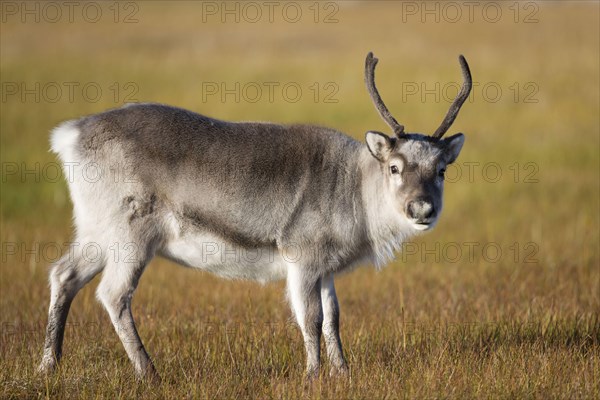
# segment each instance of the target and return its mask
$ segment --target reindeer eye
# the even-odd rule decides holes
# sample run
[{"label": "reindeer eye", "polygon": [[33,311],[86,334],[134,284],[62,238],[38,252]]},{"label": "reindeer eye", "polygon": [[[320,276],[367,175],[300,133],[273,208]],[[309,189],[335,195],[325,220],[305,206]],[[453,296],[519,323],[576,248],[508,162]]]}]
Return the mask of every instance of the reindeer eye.
[{"label": "reindeer eye", "polygon": [[397,166],[393,165],[390,168],[391,173],[394,174],[398,174],[399,172],[399,170]]},{"label": "reindeer eye", "polygon": [[445,171],[445,169],[441,169],[438,174],[438,176],[442,178],[442,180],[445,176],[446,169]]}]

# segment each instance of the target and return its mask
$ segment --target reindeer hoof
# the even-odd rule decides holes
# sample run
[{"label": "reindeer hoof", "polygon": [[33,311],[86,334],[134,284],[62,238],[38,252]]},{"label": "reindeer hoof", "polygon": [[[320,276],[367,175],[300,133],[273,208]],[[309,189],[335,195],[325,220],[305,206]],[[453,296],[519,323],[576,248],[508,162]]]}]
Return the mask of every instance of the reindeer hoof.
[{"label": "reindeer hoof", "polygon": [[330,377],[340,377],[345,378],[349,377],[350,374],[348,365],[345,362],[343,365],[337,366],[332,367],[330,371]]},{"label": "reindeer hoof", "polygon": [[139,371],[136,375],[139,381],[153,385],[161,384],[162,380],[162,379],[155,369],[152,365],[150,365],[144,370],[140,374]]},{"label": "reindeer hoof", "polygon": [[305,375],[305,381],[310,382],[314,381],[319,377],[320,371],[319,367],[313,367],[315,368],[310,368],[306,370]]},{"label": "reindeer hoof", "polygon": [[36,375],[43,376],[51,375],[57,368],[57,364],[53,357],[52,359],[43,359],[42,361],[39,365],[36,370]]}]

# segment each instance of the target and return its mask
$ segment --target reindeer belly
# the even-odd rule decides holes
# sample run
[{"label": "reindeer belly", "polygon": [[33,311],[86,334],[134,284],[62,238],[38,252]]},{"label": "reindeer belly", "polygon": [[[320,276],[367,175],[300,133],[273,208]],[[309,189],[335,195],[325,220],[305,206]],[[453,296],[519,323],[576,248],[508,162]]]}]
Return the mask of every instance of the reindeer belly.
[{"label": "reindeer belly", "polygon": [[285,279],[286,275],[286,263],[277,248],[269,246],[249,248],[232,242],[206,231],[196,230],[192,232],[187,232],[175,238],[169,239],[160,252],[162,256],[187,266],[204,270],[225,278],[236,279],[254,280],[263,283],[270,281]]}]

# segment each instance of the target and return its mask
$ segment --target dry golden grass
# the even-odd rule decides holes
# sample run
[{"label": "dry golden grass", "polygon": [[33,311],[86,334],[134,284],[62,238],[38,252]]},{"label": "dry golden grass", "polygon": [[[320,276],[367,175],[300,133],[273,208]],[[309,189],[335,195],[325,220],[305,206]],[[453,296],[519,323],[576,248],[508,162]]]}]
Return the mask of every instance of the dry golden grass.
[{"label": "dry golden grass", "polygon": [[[452,397],[591,398],[600,396],[599,105],[599,5],[595,2],[539,2],[535,23],[523,23],[527,3],[523,3],[517,24],[509,3],[503,3],[503,16],[497,24],[485,21],[479,5],[472,24],[463,17],[459,23],[407,15],[401,2],[340,3],[336,24],[313,23],[309,2],[300,6],[307,17],[292,25],[276,15],[274,23],[223,23],[212,17],[203,23],[201,3],[140,2],[135,24],[114,23],[107,3],[102,6],[106,17],[89,24],[76,14],[75,23],[35,23],[4,14],[0,42],[2,93],[0,124],[2,167],[2,263],[0,271],[0,397],[165,398],[393,398]],[[226,281],[156,259],[147,269],[134,299],[134,313],[143,339],[164,381],[153,388],[134,380],[131,366],[105,312],[93,297],[97,278],[76,297],[69,318],[62,369],[47,380],[33,375],[41,354],[48,302],[47,267],[56,247],[70,239],[70,205],[64,181],[55,182],[45,173],[21,176],[12,172],[57,161],[48,151],[48,131],[60,121],[122,104],[125,94],[121,91],[116,102],[109,85],[133,82],[139,90],[136,100],[170,103],[223,119],[315,123],[335,127],[359,139],[369,129],[387,130],[373,109],[362,83],[363,59],[369,49],[379,57],[378,84],[389,107],[410,131],[432,132],[447,109],[448,101],[435,101],[434,95],[402,97],[402,85],[426,82],[429,88],[460,80],[456,55],[464,52],[471,65],[475,81],[480,83],[453,128],[467,133],[467,141],[459,162],[463,176],[446,187],[445,212],[437,229],[408,246],[398,260],[379,273],[367,267],[336,279],[342,311],[342,338],[351,369],[350,380],[329,379],[326,373],[311,386],[302,381],[303,346],[283,297],[283,283],[267,285]],[[203,97],[202,82],[250,82],[297,82],[305,92],[297,103],[286,102],[280,94],[270,103],[265,95],[255,103]],[[86,101],[78,91],[72,103],[65,94],[55,103],[6,93],[12,83],[36,84],[97,82],[104,91],[97,102]],[[309,85],[337,84],[336,103],[314,102]],[[492,82],[503,90],[497,102],[484,97],[481,87]],[[494,183],[481,167],[491,162],[499,164],[503,176]],[[524,102],[531,86],[538,89],[535,103]],[[469,180],[466,162],[479,162]],[[526,175],[533,171],[536,182],[525,182]],[[502,249],[500,257],[482,250]],[[513,84],[521,90],[515,102]]]}]

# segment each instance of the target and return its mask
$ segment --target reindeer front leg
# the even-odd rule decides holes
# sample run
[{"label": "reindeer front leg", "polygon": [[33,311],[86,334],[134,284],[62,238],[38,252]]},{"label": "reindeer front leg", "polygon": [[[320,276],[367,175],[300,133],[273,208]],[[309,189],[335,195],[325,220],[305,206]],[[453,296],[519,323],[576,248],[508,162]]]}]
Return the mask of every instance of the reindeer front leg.
[{"label": "reindeer front leg", "polygon": [[303,335],[306,353],[306,376],[310,379],[317,377],[319,373],[320,365],[320,341],[323,322],[323,313],[321,301],[321,279],[313,277],[307,270],[300,265],[296,264],[290,264],[288,268],[287,285],[288,297],[290,301],[292,309]]},{"label": "reindeer front leg", "polygon": [[342,346],[339,331],[339,320],[340,312],[334,284],[334,279],[333,274],[327,274],[321,280],[321,298],[324,317],[323,327],[323,331],[327,352],[328,358],[331,364],[331,370],[330,375],[341,374],[347,374],[348,370],[347,364],[343,354]]}]

